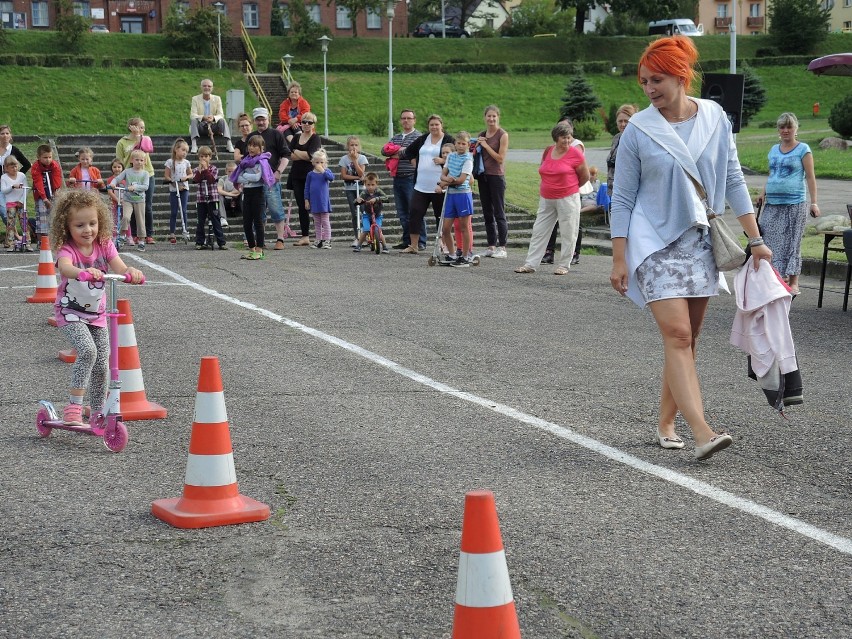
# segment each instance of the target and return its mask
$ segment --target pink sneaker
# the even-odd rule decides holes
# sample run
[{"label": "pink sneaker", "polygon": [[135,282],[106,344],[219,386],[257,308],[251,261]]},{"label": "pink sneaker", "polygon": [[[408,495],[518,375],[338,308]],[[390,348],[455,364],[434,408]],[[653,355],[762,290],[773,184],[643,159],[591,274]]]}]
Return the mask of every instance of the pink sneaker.
[{"label": "pink sneaker", "polygon": [[83,417],[83,409],[82,405],[69,403],[63,410],[63,424],[71,426],[84,426]]}]

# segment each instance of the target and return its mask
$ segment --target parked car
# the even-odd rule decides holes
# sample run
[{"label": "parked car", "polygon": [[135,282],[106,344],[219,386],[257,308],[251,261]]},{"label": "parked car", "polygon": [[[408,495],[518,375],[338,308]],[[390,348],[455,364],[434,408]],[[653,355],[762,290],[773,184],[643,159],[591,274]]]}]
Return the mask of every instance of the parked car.
[{"label": "parked car", "polygon": [[670,19],[668,20],[662,20],[654,22],[649,22],[649,35],[661,35],[665,36],[678,35],[683,35],[691,37],[703,36],[703,25],[697,27],[691,19]]},{"label": "parked car", "polygon": [[[419,24],[413,32],[413,37],[426,37],[431,38],[442,37],[442,23],[438,21],[436,22],[424,22]],[[446,37],[459,38],[466,38],[470,37],[469,32],[458,26],[447,22],[445,26]]]},{"label": "parked car", "polygon": [[94,24],[90,26],[90,32],[95,33],[109,33],[109,30],[107,26],[102,24]]}]

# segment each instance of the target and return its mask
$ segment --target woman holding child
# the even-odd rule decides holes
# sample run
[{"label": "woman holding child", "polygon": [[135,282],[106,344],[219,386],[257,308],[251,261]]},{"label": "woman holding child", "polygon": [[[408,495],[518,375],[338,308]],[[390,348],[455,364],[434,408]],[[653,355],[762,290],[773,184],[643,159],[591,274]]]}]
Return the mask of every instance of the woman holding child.
[{"label": "woman holding child", "polygon": [[[19,162],[19,171],[25,174],[30,170],[31,163],[18,148],[12,144],[12,136],[10,126],[6,124],[0,124],[0,171],[4,165],[6,158],[12,156]],[[7,219],[6,212],[5,198],[0,192],[0,216],[5,224]]]},{"label": "woman holding child", "polygon": [[411,161],[415,166],[415,183],[410,208],[409,226],[410,236],[410,245],[399,253],[416,254],[426,246],[419,246],[419,231],[428,208],[431,203],[436,220],[440,219],[445,194],[435,192],[435,187],[439,183],[443,167],[443,160],[441,156],[441,147],[445,144],[454,144],[454,138],[444,133],[442,117],[433,113],[427,120],[429,132],[421,136],[400,152],[400,161]]}]

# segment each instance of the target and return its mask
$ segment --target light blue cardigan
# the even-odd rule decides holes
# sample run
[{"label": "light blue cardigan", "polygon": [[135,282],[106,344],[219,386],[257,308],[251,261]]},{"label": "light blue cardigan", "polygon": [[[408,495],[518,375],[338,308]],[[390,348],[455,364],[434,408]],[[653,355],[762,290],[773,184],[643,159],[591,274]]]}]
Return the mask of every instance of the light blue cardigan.
[{"label": "light blue cardigan", "polygon": [[754,212],[738,158],[729,120],[721,107],[714,101],[691,98],[698,106],[697,120],[686,145],[655,107],[651,106],[632,116],[621,138],[618,150],[611,207],[611,236],[627,238],[626,255],[628,270],[628,297],[642,308],[646,304],[636,284],[635,271],[645,258],[670,244],[692,226],[708,226],[707,217],[693,184],[682,166],[686,167],[704,185],[710,207],[720,215],[724,212],[726,199],[737,216]]}]

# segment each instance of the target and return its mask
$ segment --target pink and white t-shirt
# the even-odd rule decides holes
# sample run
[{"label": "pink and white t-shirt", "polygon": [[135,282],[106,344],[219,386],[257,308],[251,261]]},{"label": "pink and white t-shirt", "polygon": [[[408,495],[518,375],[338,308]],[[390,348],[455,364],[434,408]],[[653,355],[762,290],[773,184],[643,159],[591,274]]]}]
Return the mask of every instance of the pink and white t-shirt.
[{"label": "pink and white t-shirt", "polygon": [[[58,327],[71,323],[78,322],[100,327],[106,327],[106,311],[105,281],[95,281],[81,282],[75,279],[69,279],[61,275],[55,303],[55,317]],[[95,242],[91,256],[84,256],[72,242],[63,244],[57,252],[57,263],[60,257],[67,257],[75,267],[82,269],[94,267],[105,273],[109,271],[109,262],[119,254],[111,241],[100,243]]]}]

